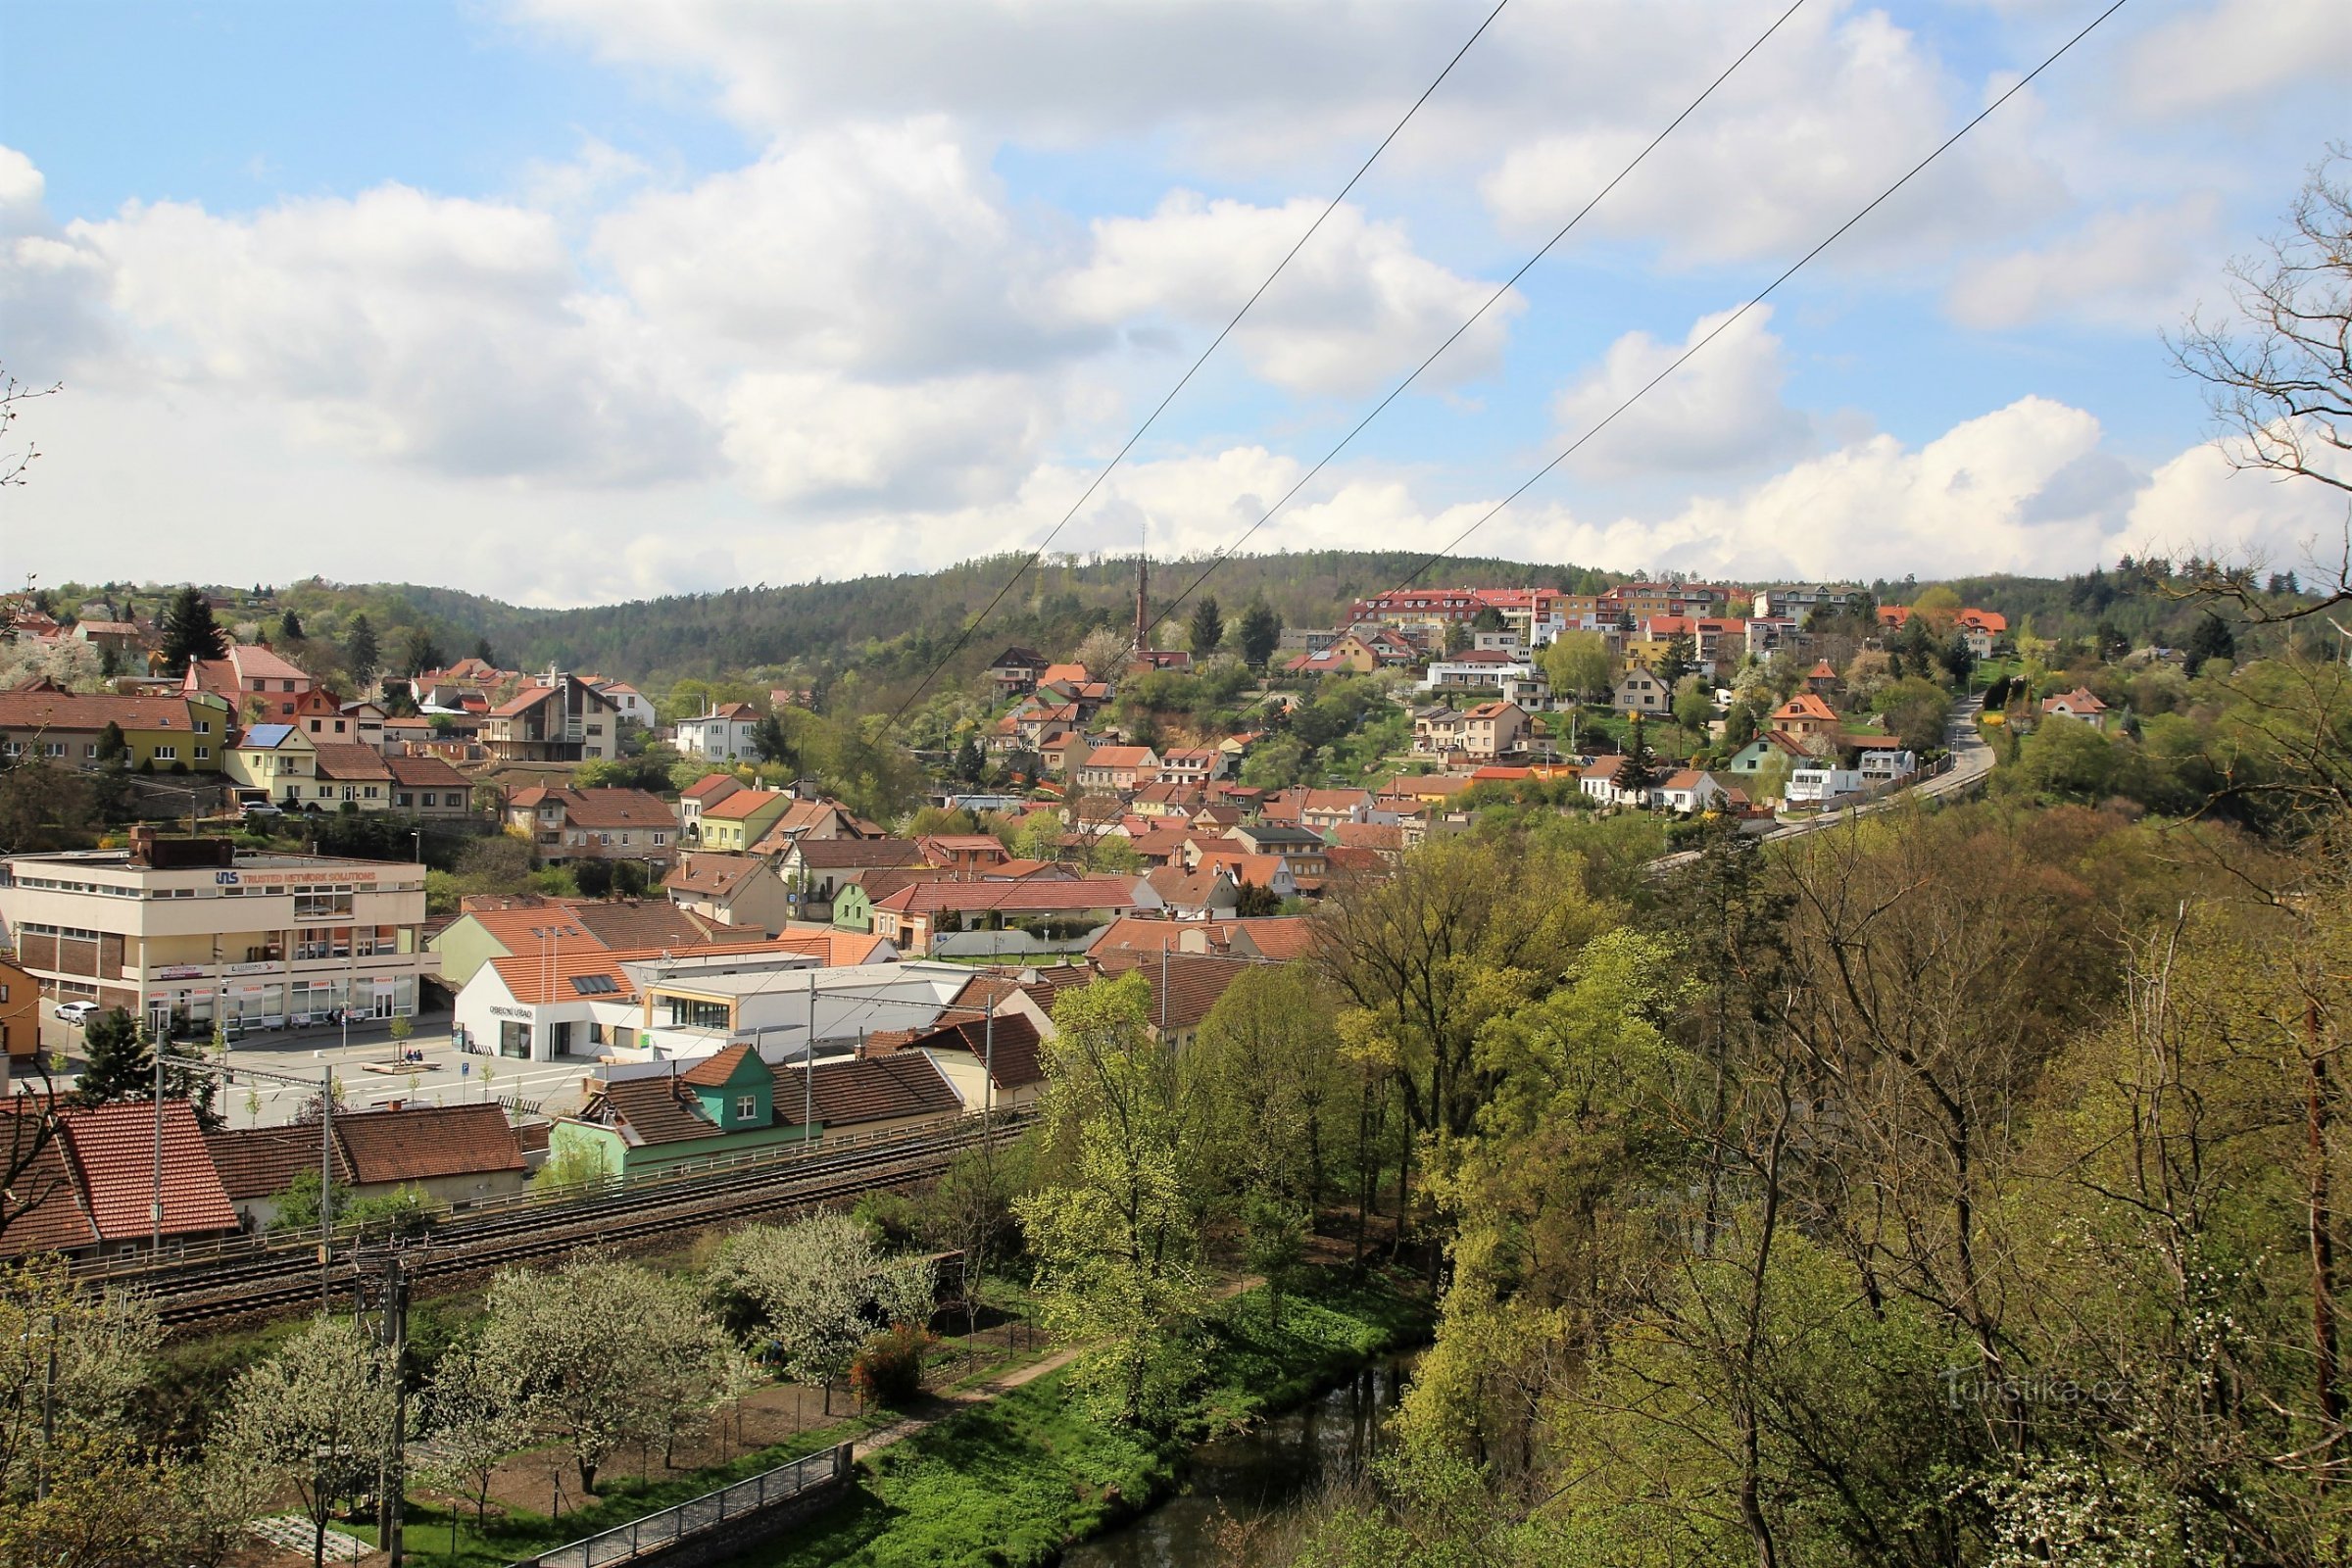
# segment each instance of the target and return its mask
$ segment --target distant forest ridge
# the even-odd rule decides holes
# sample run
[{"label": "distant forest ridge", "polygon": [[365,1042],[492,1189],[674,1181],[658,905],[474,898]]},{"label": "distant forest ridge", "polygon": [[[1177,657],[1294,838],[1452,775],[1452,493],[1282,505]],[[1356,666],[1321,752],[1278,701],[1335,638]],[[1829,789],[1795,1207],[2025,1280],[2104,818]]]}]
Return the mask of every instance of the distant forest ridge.
[{"label": "distant forest ridge", "polygon": [[[1023,557],[1006,553],[929,571],[734,589],[564,610],[530,609],[453,589],[411,584],[339,585],[314,579],[278,588],[273,604],[298,612],[309,636],[340,639],[354,616],[365,612],[389,655],[405,631],[421,627],[452,660],[486,645],[509,667],[589,669],[660,690],[676,681],[757,670],[817,682],[837,671],[859,669],[876,685],[918,678],[996,594]],[[1028,571],[949,664],[947,681],[974,676],[1004,644],[1025,644],[1052,658],[1066,654],[1094,627],[1131,623],[1135,575],[1133,556],[1050,557]],[[2164,593],[2162,583],[2128,567],[2066,578],[1994,575],[1942,579],[1965,603],[1997,610],[2048,636],[2085,636],[2102,620],[2137,642],[2181,635],[2195,612]],[[1218,564],[1200,593],[1217,598],[1229,625],[1250,600],[1263,597],[1288,626],[1334,626],[1351,601],[1396,588],[1427,561],[1416,551],[1331,551],[1237,556]],[[1413,579],[1419,586],[1539,586],[1590,593],[1634,575],[1565,564],[1446,557]],[[1151,600],[1157,614],[1209,564],[1206,558],[1151,563]],[[1936,579],[1867,583],[1883,602],[1907,603]],[[1181,625],[1169,624],[1160,635],[1182,647]],[[1181,624],[1193,608],[1190,600],[1171,618]]]}]

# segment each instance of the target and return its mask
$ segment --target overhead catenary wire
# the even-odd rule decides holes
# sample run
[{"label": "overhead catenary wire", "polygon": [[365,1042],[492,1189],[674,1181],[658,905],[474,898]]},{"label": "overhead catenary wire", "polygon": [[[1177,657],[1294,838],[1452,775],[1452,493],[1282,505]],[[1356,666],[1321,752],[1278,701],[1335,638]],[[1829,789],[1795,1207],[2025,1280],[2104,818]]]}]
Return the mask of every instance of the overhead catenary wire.
[{"label": "overhead catenary wire", "polygon": [[879,735],[891,734],[945,667],[957,655],[1056,538],[1239,324],[1431,97],[1510,1],[1498,0],[1478,26],[1261,282],[1105,465],[1100,469],[1060,518],[998,589],[980,612],[963,625],[950,647],[927,669],[911,693],[895,709]]},{"label": "overhead catenary wire", "polygon": [[1795,0],[1658,132],[1457,327],[1359,419],[1354,425],[1236,539],[1217,553],[1196,577],[1157,615],[1166,620],[1206,582],[1207,578],[1260,530],[1408,388],[1515,287],[1517,283],[1668,138],[1804,6],[1807,0]]},{"label": "overhead catenary wire", "polygon": [[[2054,65],[2129,2],[2114,0],[2024,75],[1840,224],[1574,439],[1531,476],[1482,514],[1389,590],[1396,593],[1412,585],[1470,537],[1566,461],[1779,289],[1784,284]],[[1195,591],[1225,558],[1221,555],[1168,608],[1167,614]]]}]

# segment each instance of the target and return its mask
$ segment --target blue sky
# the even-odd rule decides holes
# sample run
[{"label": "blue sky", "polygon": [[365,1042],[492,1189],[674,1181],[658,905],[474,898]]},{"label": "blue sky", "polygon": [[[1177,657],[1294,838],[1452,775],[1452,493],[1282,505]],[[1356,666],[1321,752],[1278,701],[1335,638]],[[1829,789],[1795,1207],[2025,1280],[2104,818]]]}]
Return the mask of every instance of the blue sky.
[{"label": "blue sky", "polygon": [[[1485,13],[1452,3],[777,5],[747,0],[511,0],[354,5],[0,1],[0,363],[23,381],[67,383],[16,426],[44,456],[0,507],[9,559],[45,577],[406,578],[551,605],[919,566],[1034,543]],[[1494,554],[1738,577],[2076,570],[2129,549],[2224,547],[2286,564],[2342,522],[2323,499],[2230,475],[2160,340],[2194,306],[2227,304],[2222,265],[2268,233],[2342,121],[2352,12],[2336,0],[2135,0],[1949,158],[1472,541]],[[2080,0],[1867,6],[1808,0],[1730,84],[1250,547],[1442,544],[2098,10]],[[1785,7],[1672,0],[1515,0],[1057,546],[1201,552],[1228,542]]]}]

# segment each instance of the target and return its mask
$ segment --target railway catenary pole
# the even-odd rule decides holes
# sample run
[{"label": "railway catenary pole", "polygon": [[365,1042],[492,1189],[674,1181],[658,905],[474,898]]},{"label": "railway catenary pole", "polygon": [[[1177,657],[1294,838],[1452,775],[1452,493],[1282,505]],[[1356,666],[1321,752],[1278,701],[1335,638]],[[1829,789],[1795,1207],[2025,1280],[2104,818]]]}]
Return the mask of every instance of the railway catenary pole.
[{"label": "railway catenary pole", "polygon": [[332,1147],[333,1080],[332,1064],[322,1066],[319,1095],[321,1134],[320,1156],[318,1263],[320,1268],[321,1305],[325,1307],[330,1287],[332,1245]]}]

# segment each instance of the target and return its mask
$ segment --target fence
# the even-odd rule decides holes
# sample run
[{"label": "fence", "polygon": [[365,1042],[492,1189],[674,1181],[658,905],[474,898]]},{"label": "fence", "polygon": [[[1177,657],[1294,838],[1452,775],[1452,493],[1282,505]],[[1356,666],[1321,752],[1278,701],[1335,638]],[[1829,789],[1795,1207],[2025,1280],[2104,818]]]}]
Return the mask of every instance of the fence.
[{"label": "fence", "polygon": [[812,1490],[846,1478],[851,1466],[852,1446],[845,1444],[762,1473],[600,1534],[553,1549],[518,1564],[515,1568],[606,1568],[660,1553],[730,1521],[745,1520]]}]

